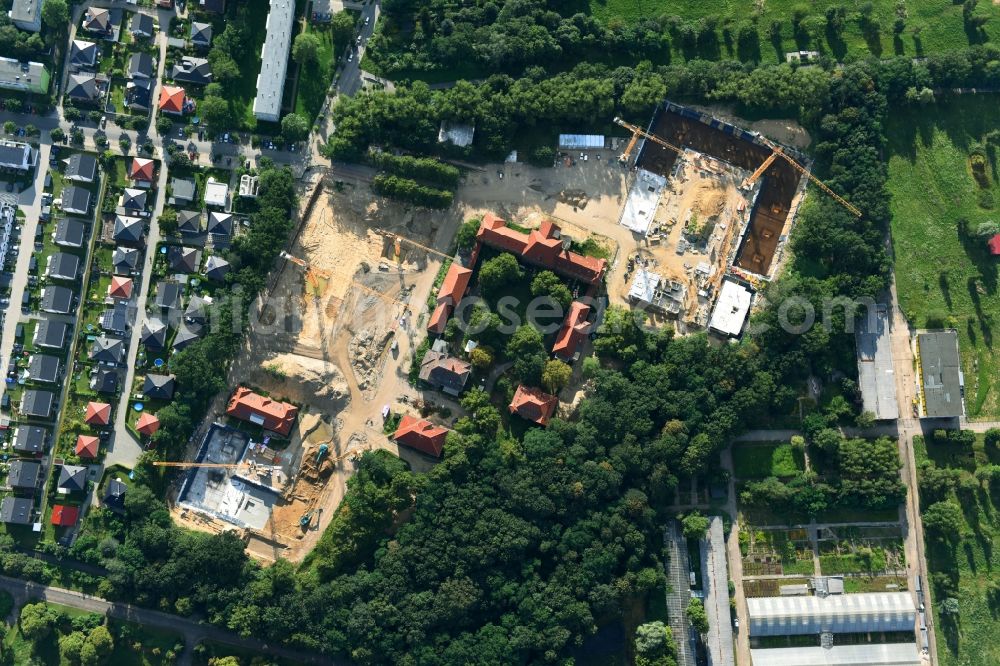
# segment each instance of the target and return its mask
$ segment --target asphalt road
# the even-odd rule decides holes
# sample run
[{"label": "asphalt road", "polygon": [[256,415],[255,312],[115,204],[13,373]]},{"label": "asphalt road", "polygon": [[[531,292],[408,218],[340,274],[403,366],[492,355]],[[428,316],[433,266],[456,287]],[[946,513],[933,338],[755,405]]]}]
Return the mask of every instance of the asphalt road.
[{"label": "asphalt road", "polygon": [[253,651],[259,654],[285,658],[309,664],[342,664],[346,663],[329,658],[276,646],[253,638],[246,638],[214,626],[200,623],[194,620],[120,602],[111,602],[98,597],[75,591],[28,582],[0,575],[0,588],[12,594],[19,605],[31,599],[39,599],[89,612],[102,614],[118,619],[175,632],[183,636],[188,650],[202,640],[209,640]]}]

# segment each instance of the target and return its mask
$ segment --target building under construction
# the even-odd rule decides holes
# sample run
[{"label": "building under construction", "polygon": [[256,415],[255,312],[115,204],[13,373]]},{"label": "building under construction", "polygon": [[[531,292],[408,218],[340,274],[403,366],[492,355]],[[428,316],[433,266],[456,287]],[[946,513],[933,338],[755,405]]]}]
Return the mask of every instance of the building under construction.
[{"label": "building under construction", "polygon": [[[801,173],[786,160],[775,159],[758,179],[760,189],[752,199],[748,223],[742,233],[733,264],[744,271],[768,278],[777,264],[775,258],[790,230],[794,212],[793,202],[803,186]],[[775,151],[756,133],[745,130],[692,109],[666,101],[656,111],[648,129],[649,133],[685,150],[696,152],[750,173],[755,172]],[[653,141],[643,140],[633,165],[640,169],[669,178],[674,174],[677,161],[682,158],[676,152]],[[795,151],[781,147],[782,151],[797,159],[802,159]]]}]

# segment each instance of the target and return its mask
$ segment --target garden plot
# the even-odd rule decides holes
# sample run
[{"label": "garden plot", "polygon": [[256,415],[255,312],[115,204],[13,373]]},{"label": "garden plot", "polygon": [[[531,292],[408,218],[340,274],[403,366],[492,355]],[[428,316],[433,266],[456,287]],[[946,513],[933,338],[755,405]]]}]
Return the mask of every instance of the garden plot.
[{"label": "garden plot", "polygon": [[756,529],[744,524],[739,535],[740,548],[743,559],[743,576],[803,575],[814,575],[813,555],[807,532],[803,529],[781,530],[772,530]]}]

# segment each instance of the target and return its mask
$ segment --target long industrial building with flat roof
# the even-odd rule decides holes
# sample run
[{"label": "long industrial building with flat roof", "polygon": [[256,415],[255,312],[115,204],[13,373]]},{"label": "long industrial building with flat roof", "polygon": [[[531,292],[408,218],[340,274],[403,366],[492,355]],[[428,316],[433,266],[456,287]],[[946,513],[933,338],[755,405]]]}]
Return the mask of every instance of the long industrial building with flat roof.
[{"label": "long industrial building with flat roof", "polygon": [[873,311],[864,313],[858,320],[855,331],[857,363],[864,410],[873,413],[877,420],[894,420],[899,418],[899,411],[896,399],[896,385],[891,347],[890,321],[886,306],[880,303]]},{"label": "long industrial building with flat roof", "polygon": [[754,666],[920,666],[921,660],[915,643],[885,643],[879,644],[837,645],[829,647],[804,647],[751,649],[751,659]]},{"label": "long industrial building with flat roof", "polygon": [[906,592],[881,592],[825,596],[769,597],[747,599],[749,618],[749,633],[751,637],[819,634],[826,633],[857,633],[903,631],[914,631],[917,613],[912,596]]},{"label": "long industrial building with flat roof", "polygon": [[295,12],[295,2],[291,0],[270,0],[270,8],[266,23],[266,37],[262,48],[260,73],[257,78],[257,91],[253,106],[253,111],[256,118],[263,121],[277,122],[280,118],[284,85],[287,69]]},{"label": "long industrial building with flat roof", "polygon": [[926,418],[953,418],[962,416],[964,412],[962,392],[963,379],[960,367],[957,330],[947,330],[923,332],[918,334],[917,343],[920,371],[921,417]]}]

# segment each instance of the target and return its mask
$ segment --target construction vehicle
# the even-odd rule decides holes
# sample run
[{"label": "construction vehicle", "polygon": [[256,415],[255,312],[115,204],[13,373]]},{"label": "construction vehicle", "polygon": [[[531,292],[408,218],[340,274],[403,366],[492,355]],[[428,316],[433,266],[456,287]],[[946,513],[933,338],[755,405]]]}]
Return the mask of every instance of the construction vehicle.
[{"label": "construction vehicle", "polygon": [[319,446],[317,452],[315,462],[318,466],[326,455],[328,454],[329,448],[328,444],[324,443]]},{"label": "construction vehicle", "polygon": [[[835,192],[807,169],[787,154],[778,146],[762,135],[758,135],[758,139],[773,151],[743,183],[743,187],[748,187],[754,183],[779,156],[783,159],[840,204],[857,217],[862,217],[862,212]],[[613,122],[632,132],[632,138],[619,160],[624,163],[628,161],[629,156],[640,136],[652,141],[679,154],[684,150],[655,135],[647,132],[641,128],[616,117]]]},{"label": "construction vehicle", "polygon": [[640,136],[656,143],[679,154],[683,153],[683,149],[672,144],[655,135],[649,133],[641,128],[626,121],[619,117],[615,117],[614,122],[631,132],[632,136],[624,151],[618,160],[623,163],[628,162],[630,155],[634,148]]}]

